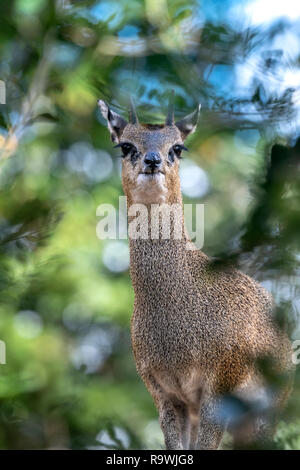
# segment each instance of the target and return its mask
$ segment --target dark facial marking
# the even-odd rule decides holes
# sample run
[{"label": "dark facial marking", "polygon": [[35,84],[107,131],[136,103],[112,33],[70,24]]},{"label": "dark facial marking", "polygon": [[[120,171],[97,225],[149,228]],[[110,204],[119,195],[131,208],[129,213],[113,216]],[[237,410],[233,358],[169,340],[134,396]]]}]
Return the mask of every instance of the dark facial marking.
[{"label": "dark facial marking", "polygon": [[130,156],[131,161],[134,165],[135,164],[140,155],[135,146],[129,142],[124,142],[119,144],[114,147],[115,148],[121,147],[122,153],[122,158],[124,158],[128,156]]},{"label": "dark facial marking", "polygon": [[188,150],[184,145],[180,144],[175,144],[177,145],[172,146],[170,150],[169,151],[168,157],[170,162],[173,163],[175,159],[175,156],[180,159],[181,157],[182,159],[181,154],[182,150],[184,150],[188,151]]}]

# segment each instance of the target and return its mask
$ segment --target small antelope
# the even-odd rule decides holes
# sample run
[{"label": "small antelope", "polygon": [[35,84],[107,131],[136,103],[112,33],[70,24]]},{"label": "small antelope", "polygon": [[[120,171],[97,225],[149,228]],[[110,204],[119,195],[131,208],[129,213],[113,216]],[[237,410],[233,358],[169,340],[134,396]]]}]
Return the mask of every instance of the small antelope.
[{"label": "small antelope", "polygon": [[[270,358],[277,374],[290,370],[291,350],[288,338],[277,326],[272,317],[272,299],[264,288],[242,272],[234,269],[223,271],[213,269],[212,262],[201,250],[189,249],[191,244],[181,216],[183,236],[179,239],[171,235],[168,240],[162,237],[142,239],[130,238],[130,271],[135,294],[134,309],[131,324],[132,345],[138,372],[152,396],[159,413],[159,419],[167,449],[217,449],[220,443],[228,421],[222,412],[223,397],[234,394],[239,397],[256,400],[269,395],[265,380],[257,365],[258,358]],[[112,140],[122,149],[122,183],[127,198],[129,220],[131,204],[142,204],[149,209],[148,216],[151,222],[150,206],[157,205],[162,208],[175,204],[183,210],[179,174],[180,154],[185,150],[184,141],[196,128],[200,108],[179,121],[174,122],[174,107],[171,99],[165,124],[140,124],[132,100],[130,105],[129,123],[100,99],[97,104],[107,122]],[[273,425],[261,416],[256,416],[246,439],[266,439],[273,431]],[[289,389],[285,388],[271,395],[272,409],[277,409],[286,399]]]}]

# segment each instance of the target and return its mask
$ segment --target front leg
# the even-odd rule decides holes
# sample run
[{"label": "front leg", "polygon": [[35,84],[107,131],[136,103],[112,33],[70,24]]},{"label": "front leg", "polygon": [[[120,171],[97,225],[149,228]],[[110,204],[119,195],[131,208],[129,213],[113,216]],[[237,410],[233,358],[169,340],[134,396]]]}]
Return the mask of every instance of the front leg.
[{"label": "front leg", "polygon": [[184,403],[179,402],[177,398],[169,395],[165,392],[159,383],[152,375],[149,375],[143,378],[147,388],[153,398],[159,413],[159,421],[164,437],[166,448],[168,450],[182,450],[184,446],[183,440],[186,440],[188,429],[188,417]]},{"label": "front leg", "polygon": [[177,411],[176,406],[173,400],[167,397],[165,397],[159,405],[159,420],[162,431],[164,435],[165,444],[167,450],[182,450],[183,448],[182,436],[181,419]]},{"label": "front leg", "polygon": [[226,427],[225,423],[221,421],[218,415],[218,409],[216,400],[212,397],[208,397],[201,403],[200,410],[200,423],[198,435],[197,449],[202,450],[214,450],[218,449],[225,431]]}]

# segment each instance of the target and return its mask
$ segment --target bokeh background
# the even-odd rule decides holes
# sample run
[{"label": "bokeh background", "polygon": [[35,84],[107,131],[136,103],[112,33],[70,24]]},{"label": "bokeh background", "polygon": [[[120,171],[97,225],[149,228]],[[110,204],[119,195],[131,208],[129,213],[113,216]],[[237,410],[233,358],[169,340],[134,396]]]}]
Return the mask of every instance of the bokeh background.
[{"label": "bokeh background", "polygon": [[[276,299],[278,318],[287,325],[292,340],[300,339],[299,216],[300,199],[299,165],[300,5],[291,0],[250,0],[242,2],[231,0],[128,0],[80,1],[13,0],[0,3],[0,157],[0,339],[6,343],[6,364],[0,364],[0,449],[69,448],[74,449],[135,448],[162,448],[163,442],[152,400],[136,373],[130,343],[129,327],[133,298],[128,268],[128,246],[125,240],[99,240],[96,235],[98,204],[111,203],[118,209],[118,198],[122,194],[119,151],[114,149],[96,104],[97,97],[106,100],[117,111],[125,116],[129,93],[134,96],[141,121],[159,122],[163,120],[170,89],[175,90],[177,118],[191,112],[200,100],[202,108],[198,131],[189,140],[181,168],[182,188],[185,202],[205,204],[205,252],[215,257],[217,263],[233,262],[263,283]],[[293,394],[276,433],[276,447],[286,449],[300,449],[299,365]]]}]

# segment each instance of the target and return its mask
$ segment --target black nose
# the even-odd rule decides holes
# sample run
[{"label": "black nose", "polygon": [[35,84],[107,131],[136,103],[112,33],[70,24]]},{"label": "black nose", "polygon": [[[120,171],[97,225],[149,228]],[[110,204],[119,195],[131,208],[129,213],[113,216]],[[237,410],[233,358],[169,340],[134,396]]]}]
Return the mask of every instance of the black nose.
[{"label": "black nose", "polygon": [[161,164],[161,160],[160,155],[154,152],[148,152],[145,156],[144,160],[145,164],[151,168],[152,169],[156,168]]}]

